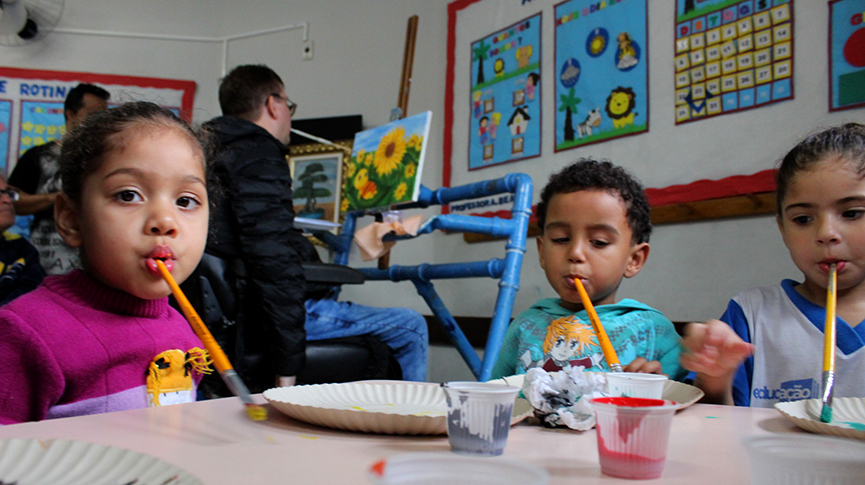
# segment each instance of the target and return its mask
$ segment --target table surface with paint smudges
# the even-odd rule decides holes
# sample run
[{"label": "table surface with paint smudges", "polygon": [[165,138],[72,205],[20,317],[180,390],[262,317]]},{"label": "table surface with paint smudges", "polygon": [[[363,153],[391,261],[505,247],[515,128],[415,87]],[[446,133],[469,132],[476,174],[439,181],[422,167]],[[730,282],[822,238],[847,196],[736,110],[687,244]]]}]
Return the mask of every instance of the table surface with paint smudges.
[{"label": "table surface with paint smudges", "polygon": [[[406,452],[447,452],[450,448],[446,436],[394,436],[357,433],[319,427],[296,421],[270,408],[268,421],[251,422],[236,397],[202,402],[13,425],[0,427],[0,438],[72,439],[115,446],[148,454],[180,466],[206,483],[366,483],[366,471],[378,460]],[[741,441],[745,436],[775,433],[803,433],[773,409],[741,408],[697,404],[679,412],[673,420],[666,465],[661,479],[640,482],[672,484],[749,483],[748,457]],[[547,429],[524,421],[512,428],[504,455],[489,460],[521,460],[547,468],[552,483],[634,483],[601,475],[599,467],[595,431],[578,432],[567,429]],[[264,404],[261,395],[253,397]]]}]

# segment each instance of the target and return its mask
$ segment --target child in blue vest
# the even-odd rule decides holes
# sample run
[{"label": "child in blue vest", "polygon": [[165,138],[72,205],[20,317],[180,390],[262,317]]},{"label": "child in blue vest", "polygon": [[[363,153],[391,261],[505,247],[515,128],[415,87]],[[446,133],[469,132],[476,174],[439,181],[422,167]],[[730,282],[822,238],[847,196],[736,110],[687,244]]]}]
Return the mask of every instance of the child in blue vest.
[{"label": "child in blue vest", "polygon": [[695,383],[706,393],[705,402],[769,408],[780,402],[820,397],[825,315],[829,266],[834,263],[837,269],[837,340],[834,397],[857,397],[865,395],[865,337],[865,269],[865,125],[852,123],[829,129],[806,138],[784,157],[777,175],[777,223],[793,262],[803,274],[803,281],[784,280],[777,286],[745,290],[734,297],[720,320],[687,325],[684,343],[689,351],[682,356],[682,365],[697,373]]},{"label": "child in blue vest", "polygon": [[508,328],[500,354],[492,372],[492,378],[526,373],[528,369],[538,367],[548,371],[567,370],[578,365],[595,372],[609,370],[574,282],[578,277],[583,284],[614,347],[620,361],[628,372],[664,373],[675,379],[683,378],[685,371],[679,365],[679,337],[673,325],[662,313],[634,300],[626,299],[617,302],[616,293],[623,278],[631,278],[641,270],[648,256],[651,227],[648,202],[640,184],[623,169],[608,162],[583,159],[553,175],[543,191],[537,209],[538,224],[543,233],[537,239],[540,262],[548,280],[560,298],[542,299],[517,317]]}]

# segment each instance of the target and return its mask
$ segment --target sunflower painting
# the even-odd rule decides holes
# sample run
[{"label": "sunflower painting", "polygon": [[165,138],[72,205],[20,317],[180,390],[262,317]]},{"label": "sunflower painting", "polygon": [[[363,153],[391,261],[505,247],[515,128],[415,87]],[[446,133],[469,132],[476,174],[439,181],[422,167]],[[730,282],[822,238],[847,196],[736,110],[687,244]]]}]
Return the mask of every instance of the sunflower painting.
[{"label": "sunflower painting", "polygon": [[347,165],[342,194],[343,194],[342,208],[351,211],[374,209],[381,209],[417,200],[419,190],[424,154],[430,126],[431,112],[427,111],[423,113],[389,123],[383,126],[361,132],[355,135],[352,155]]}]

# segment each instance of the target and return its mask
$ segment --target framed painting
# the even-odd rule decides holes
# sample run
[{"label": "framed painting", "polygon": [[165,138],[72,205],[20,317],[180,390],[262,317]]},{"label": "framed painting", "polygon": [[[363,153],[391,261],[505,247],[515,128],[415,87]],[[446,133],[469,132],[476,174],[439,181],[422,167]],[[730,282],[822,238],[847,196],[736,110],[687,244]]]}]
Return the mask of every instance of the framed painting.
[{"label": "framed painting", "polygon": [[342,204],[342,210],[380,212],[391,207],[419,200],[420,180],[430,127],[432,113],[427,111],[409,117],[393,121],[385,125],[360,132],[355,135],[352,154],[346,165],[346,181],[343,194],[345,200]]},{"label": "framed painting", "polygon": [[[292,176],[293,200],[296,217],[330,223],[339,224],[345,210],[342,196],[343,176],[343,166],[347,160],[346,151],[335,147],[322,144],[295,145],[290,148],[289,163]],[[337,142],[350,150],[351,142]]]}]

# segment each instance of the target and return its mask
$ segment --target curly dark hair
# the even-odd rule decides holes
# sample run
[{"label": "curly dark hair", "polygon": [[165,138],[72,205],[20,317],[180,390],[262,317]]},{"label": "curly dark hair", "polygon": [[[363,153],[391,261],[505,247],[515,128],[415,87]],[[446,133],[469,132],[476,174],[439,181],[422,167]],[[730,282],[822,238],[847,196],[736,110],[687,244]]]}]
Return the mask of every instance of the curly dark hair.
[{"label": "curly dark hair", "polygon": [[284,88],[284,84],[279,76],[271,69],[264,65],[242,65],[236,67],[222,79],[219,89],[219,101],[223,116],[233,116],[252,121],[260,115],[264,103],[270,95],[279,94]]},{"label": "curly dark hair", "polygon": [[855,164],[855,170],[861,177],[865,177],[865,125],[858,123],[849,123],[839,126],[833,127],[807,137],[788,152],[781,162],[776,177],[777,184],[776,195],[778,215],[781,215],[783,201],[789,189],[790,184],[795,175],[808,169],[820,161],[830,157],[841,157]]},{"label": "curly dark hair", "polygon": [[90,94],[107,102],[110,98],[110,94],[107,90],[95,85],[87,83],[80,83],[77,86],[70,90],[65,99],[64,104],[64,112],[70,109],[73,113],[77,113],[84,105],[84,94]]},{"label": "curly dark hair", "polygon": [[63,192],[73,203],[80,205],[84,180],[101,166],[107,154],[123,145],[127,137],[149,128],[173,129],[187,136],[192,145],[199,148],[207,179],[209,193],[214,185],[210,183],[216,145],[214,136],[205,131],[196,131],[171,111],[149,102],[132,102],[93,114],[67,136],[62,145],[59,166]]},{"label": "curly dark hair", "polygon": [[542,234],[544,230],[547,209],[552,197],[557,194],[564,194],[587,190],[607,190],[610,194],[618,197],[625,203],[627,220],[632,232],[632,240],[635,245],[649,241],[652,230],[650,215],[650,207],[642,186],[639,181],[623,168],[614,165],[608,160],[599,161],[591,158],[583,158],[551,176],[541,193],[541,200],[537,206],[536,215]]}]

